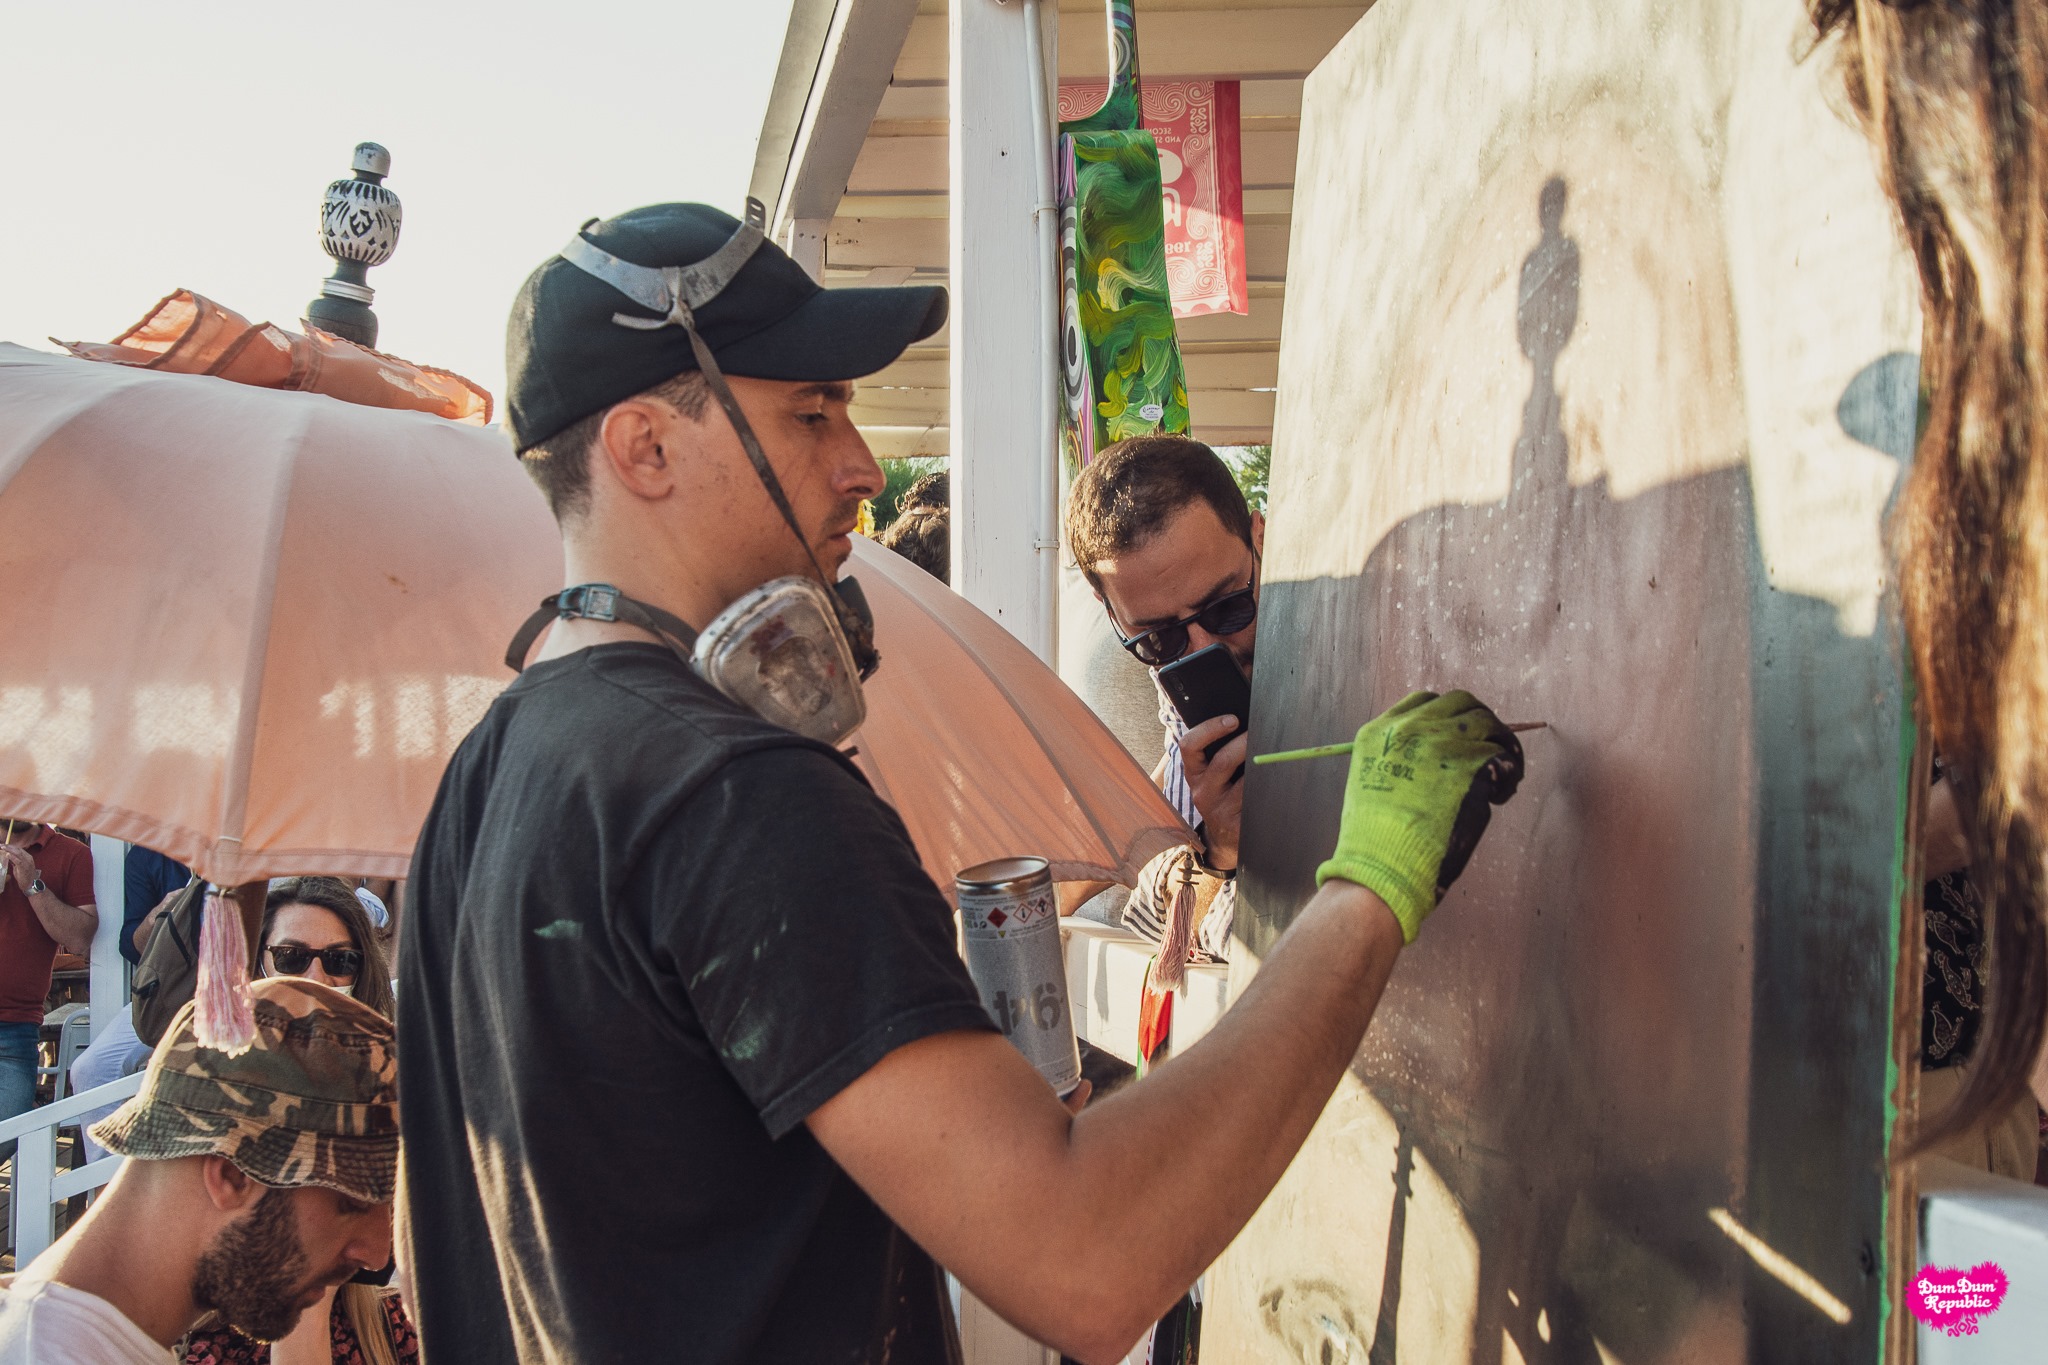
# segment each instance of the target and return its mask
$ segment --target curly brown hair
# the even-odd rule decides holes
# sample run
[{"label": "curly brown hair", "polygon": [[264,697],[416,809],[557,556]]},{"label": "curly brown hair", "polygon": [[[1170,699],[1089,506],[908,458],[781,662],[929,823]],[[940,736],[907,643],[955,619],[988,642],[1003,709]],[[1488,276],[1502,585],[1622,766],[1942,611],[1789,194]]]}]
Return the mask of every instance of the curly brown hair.
[{"label": "curly brown hair", "polygon": [[1195,502],[1207,503],[1226,530],[1249,546],[1253,544],[1252,512],[1230,469],[1211,447],[1188,436],[1156,434],[1125,439],[1101,451],[1074,482],[1069,497],[1065,526],[1070,550],[1089,582],[1099,593],[1102,584],[1095,566],[1150,540],[1174,513]]},{"label": "curly brown hair", "polygon": [[2048,831],[2048,386],[2048,7],[2018,0],[1809,0],[1819,34],[1840,34],[1848,94],[1868,133],[1920,272],[1925,318],[1922,368],[1926,426],[1893,523],[1905,625],[1934,740],[1959,775],[1958,801],[1970,815],[1973,852],[1991,949],[1987,1014],[1965,1087],[1950,1111],[1921,1128],[1921,1148],[1965,1130],[2020,1099],[2048,1028],[2048,933],[2044,933],[2044,831]]}]

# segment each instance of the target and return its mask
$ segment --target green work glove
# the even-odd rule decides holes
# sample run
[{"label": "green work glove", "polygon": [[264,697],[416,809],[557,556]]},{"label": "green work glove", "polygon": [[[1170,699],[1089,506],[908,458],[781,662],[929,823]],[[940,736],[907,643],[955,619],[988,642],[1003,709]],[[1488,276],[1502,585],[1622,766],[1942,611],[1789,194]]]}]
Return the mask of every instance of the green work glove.
[{"label": "green work glove", "polygon": [[1336,877],[1373,890],[1395,914],[1408,944],[1413,942],[1423,921],[1464,868],[1490,818],[1490,808],[1511,798],[1524,771],[1520,742],[1490,710],[1465,691],[1444,694],[1414,692],[1356,732],[1336,849],[1317,872],[1317,885]]}]

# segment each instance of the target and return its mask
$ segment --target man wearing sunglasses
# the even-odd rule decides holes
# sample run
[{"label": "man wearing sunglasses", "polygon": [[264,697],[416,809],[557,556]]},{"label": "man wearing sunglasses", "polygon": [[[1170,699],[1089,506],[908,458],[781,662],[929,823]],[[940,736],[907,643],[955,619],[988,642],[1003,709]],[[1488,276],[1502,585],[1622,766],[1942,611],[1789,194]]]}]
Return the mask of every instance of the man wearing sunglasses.
[{"label": "man wearing sunglasses", "polygon": [[[1068,542],[1128,653],[1155,671],[1211,644],[1221,644],[1249,679],[1253,668],[1263,516],[1251,510],[1226,465],[1207,445],[1184,436],[1158,435],[1120,441],[1097,456],[1073,485],[1067,516]],[[1221,716],[1189,729],[1161,693],[1160,718],[1166,729],[1165,751],[1152,776],[1169,801],[1199,834],[1197,946],[1206,956],[1220,961],[1227,953],[1232,921],[1249,718]],[[1124,912],[1127,925],[1155,941],[1163,936],[1165,909],[1176,875],[1150,867]],[[1234,733],[1211,760],[1205,750]]]}]

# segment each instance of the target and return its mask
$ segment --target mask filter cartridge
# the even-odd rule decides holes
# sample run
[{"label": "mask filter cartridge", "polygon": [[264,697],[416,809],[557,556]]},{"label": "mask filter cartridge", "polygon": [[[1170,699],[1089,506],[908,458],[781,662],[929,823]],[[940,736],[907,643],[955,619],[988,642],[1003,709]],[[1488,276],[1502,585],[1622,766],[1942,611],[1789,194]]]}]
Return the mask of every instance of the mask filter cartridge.
[{"label": "mask filter cartridge", "polygon": [[865,719],[865,704],[854,655],[838,622],[835,603],[821,584],[807,577],[789,576],[770,581],[733,602],[700,635],[693,650],[692,665],[715,688],[764,719],[812,739],[836,745],[856,731]]}]

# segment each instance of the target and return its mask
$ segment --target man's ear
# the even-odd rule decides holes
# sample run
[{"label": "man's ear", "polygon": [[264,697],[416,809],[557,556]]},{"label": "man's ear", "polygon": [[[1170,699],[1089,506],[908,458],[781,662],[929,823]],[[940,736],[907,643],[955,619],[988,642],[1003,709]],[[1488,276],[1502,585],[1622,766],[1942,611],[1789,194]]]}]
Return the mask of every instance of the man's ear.
[{"label": "man's ear", "polygon": [[592,457],[594,467],[606,468],[632,495],[648,500],[661,499],[675,490],[675,452],[665,448],[662,437],[664,408],[654,403],[631,398],[613,406],[604,417]]},{"label": "man's ear", "polygon": [[219,1155],[207,1155],[200,1158],[203,1188],[216,1209],[227,1214],[239,1213],[260,1200],[268,1188],[253,1179],[227,1158]]},{"label": "man's ear", "polygon": [[1251,514],[1251,533],[1252,547],[1256,554],[1263,556],[1263,543],[1266,521],[1262,512],[1254,510]]}]

